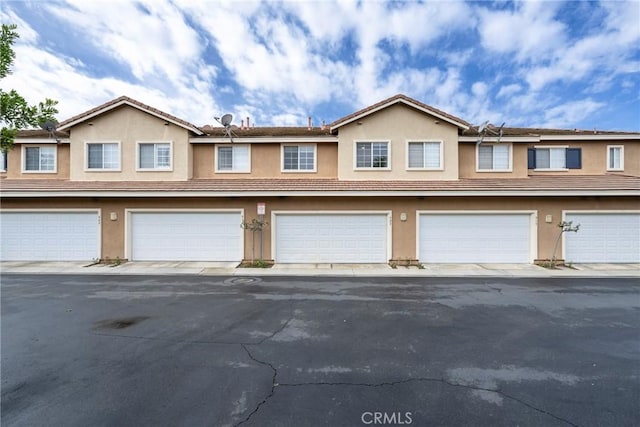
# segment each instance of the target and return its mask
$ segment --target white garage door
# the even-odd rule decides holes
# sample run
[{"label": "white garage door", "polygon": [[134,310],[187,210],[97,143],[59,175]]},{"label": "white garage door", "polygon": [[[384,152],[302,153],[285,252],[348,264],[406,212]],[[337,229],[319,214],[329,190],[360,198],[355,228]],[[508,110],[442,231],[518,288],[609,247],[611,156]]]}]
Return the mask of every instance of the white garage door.
[{"label": "white garage door", "polygon": [[99,258],[100,230],[99,217],[97,211],[89,212],[5,212],[0,213],[0,246],[1,250],[0,259],[7,261],[89,261]]},{"label": "white garage door", "polygon": [[566,261],[582,263],[640,263],[640,213],[568,213],[564,216],[566,221],[573,221],[573,225],[580,224],[579,230],[575,233],[569,232],[564,234],[566,248],[564,257]]},{"label": "white garage door", "polygon": [[387,248],[388,244],[388,214],[277,214],[274,229],[276,234],[275,243],[275,260],[279,263],[384,263],[388,262]]},{"label": "white garage door", "polygon": [[137,261],[240,261],[243,257],[243,231],[241,227],[242,216],[240,212],[132,212],[130,217],[131,251],[130,259]]},{"label": "white garage door", "polygon": [[419,221],[419,260],[424,263],[531,263],[533,259],[531,255],[531,213],[518,213],[456,214],[448,213],[446,214],[420,214]]}]

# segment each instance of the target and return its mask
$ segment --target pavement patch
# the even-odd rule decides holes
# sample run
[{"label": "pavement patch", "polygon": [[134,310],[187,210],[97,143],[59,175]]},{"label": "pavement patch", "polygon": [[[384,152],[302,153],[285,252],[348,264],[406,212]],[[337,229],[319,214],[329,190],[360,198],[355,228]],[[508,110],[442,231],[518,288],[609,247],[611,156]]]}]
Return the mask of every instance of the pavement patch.
[{"label": "pavement patch", "polygon": [[132,326],[145,320],[149,318],[145,316],[138,316],[136,317],[131,317],[115,319],[109,319],[95,322],[95,329],[124,329]]}]

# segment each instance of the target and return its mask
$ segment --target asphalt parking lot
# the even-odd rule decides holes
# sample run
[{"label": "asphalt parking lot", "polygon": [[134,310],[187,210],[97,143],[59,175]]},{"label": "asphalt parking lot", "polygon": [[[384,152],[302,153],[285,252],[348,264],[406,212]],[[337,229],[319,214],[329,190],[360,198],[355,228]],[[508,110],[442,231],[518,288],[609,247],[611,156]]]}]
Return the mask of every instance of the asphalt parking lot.
[{"label": "asphalt parking lot", "polygon": [[19,275],[1,276],[2,387],[1,420],[3,426],[140,426],[319,426],[408,425],[433,426],[631,426],[640,425],[640,288],[637,278],[567,278],[275,277]]}]

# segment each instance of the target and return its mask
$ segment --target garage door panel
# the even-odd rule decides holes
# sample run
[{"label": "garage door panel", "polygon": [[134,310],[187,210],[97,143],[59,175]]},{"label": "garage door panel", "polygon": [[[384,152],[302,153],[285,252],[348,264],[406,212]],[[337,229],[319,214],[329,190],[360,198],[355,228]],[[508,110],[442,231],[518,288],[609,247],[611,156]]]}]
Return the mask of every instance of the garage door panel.
[{"label": "garage door panel", "polygon": [[0,217],[1,236],[2,240],[0,259],[7,261],[89,261],[99,258],[99,221],[97,212],[1,212]]},{"label": "garage door panel", "polygon": [[566,248],[564,258],[568,261],[581,263],[640,263],[640,213],[630,213],[568,213],[564,216],[566,221],[572,221],[574,225],[580,224],[578,232],[568,232],[564,234]]},{"label": "garage door panel", "polygon": [[139,261],[240,261],[242,257],[242,231],[240,227],[242,215],[238,212],[132,212],[131,217],[131,259]]},{"label": "garage door panel", "polygon": [[276,254],[276,262],[283,263],[383,263],[388,261],[387,252],[387,214],[277,214],[276,219],[275,236]]},{"label": "garage door panel", "polygon": [[527,263],[531,262],[530,252],[531,248],[530,214],[420,214],[419,257],[420,261],[426,263]]}]

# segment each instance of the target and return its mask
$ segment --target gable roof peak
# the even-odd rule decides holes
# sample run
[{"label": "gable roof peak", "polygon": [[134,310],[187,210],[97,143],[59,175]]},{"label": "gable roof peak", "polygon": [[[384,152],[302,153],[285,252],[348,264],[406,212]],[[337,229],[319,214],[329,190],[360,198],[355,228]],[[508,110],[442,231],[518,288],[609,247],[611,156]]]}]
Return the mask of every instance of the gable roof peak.
[{"label": "gable roof peak", "polygon": [[65,130],[85,121],[118,108],[124,104],[177,125],[198,135],[204,134],[201,129],[191,123],[143,103],[127,96],[122,95],[118,97],[77,115],[63,121],[58,124],[58,130]]},{"label": "gable roof peak", "polygon": [[330,125],[331,133],[345,125],[364,117],[389,107],[398,103],[402,103],[416,109],[445,121],[458,127],[459,129],[466,130],[470,128],[471,124],[462,119],[423,103],[401,93],[399,93],[386,99],[357,111],[337,120]]}]

